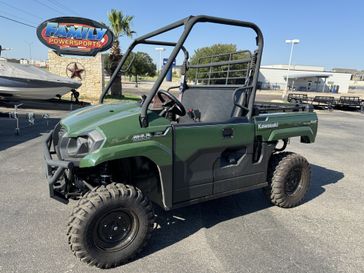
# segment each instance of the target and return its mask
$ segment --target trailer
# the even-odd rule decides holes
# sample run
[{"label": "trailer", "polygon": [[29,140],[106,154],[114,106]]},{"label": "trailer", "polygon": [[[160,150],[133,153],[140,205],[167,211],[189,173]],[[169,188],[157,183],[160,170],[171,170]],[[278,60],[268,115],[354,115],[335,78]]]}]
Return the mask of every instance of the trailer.
[{"label": "trailer", "polygon": [[315,96],[311,101],[311,105],[316,108],[332,110],[335,107],[336,103],[335,97],[331,96]]},{"label": "trailer", "polygon": [[287,101],[291,103],[307,103],[309,100],[307,94],[295,93],[290,93],[289,95],[288,93]]},{"label": "trailer", "polygon": [[338,101],[337,101],[335,106],[337,109],[348,110],[359,110],[363,111],[364,99],[363,101],[360,97],[354,96],[341,96]]},{"label": "trailer", "polygon": [[338,100],[333,96],[317,95],[319,96],[310,97],[306,94],[296,93],[289,93],[287,99],[287,101],[292,104],[310,104],[313,108],[320,109],[326,109],[331,110],[335,109],[346,110],[355,110],[364,111],[364,100],[357,96],[341,96]]}]

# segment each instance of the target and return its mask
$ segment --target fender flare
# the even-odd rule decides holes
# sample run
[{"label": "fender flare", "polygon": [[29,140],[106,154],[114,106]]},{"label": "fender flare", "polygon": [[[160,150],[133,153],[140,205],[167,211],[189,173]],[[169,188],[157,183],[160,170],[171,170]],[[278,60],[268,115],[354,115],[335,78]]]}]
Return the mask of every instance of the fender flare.
[{"label": "fender flare", "polygon": [[268,141],[277,141],[283,139],[294,137],[304,137],[308,139],[310,143],[314,142],[315,139],[315,135],[312,129],[308,126],[304,126],[300,127],[286,128],[273,130],[269,136]]},{"label": "fender flare", "polygon": [[81,159],[79,166],[81,168],[95,167],[101,163],[119,159],[135,157],[145,157],[154,163],[157,167],[159,174],[162,198],[162,203],[166,211],[172,207],[172,179],[173,165],[172,161],[173,157],[172,150],[166,146],[156,141],[150,140],[148,141],[144,141],[142,145],[138,142],[103,148]]}]

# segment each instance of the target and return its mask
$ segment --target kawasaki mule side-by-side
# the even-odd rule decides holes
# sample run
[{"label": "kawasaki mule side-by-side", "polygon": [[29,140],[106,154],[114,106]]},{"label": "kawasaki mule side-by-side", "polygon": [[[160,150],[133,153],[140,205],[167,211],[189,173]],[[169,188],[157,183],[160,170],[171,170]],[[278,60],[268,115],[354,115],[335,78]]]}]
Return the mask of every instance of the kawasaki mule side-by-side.
[{"label": "kawasaki mule side-by-side", "polygon": [[[317,117],[310,107],[300,104],[293,105],[261,103],[254,102],[263,46],[263,37],[259,28],[253,23],[207,16],[190,16],[136,39],[126,51],[110,81],[100,98],[100,104],[77,110],[62,120],[44,139],[44,151],[50,193],[51,197],[65,203],[72,199],[78,200],[69,220],[67,234],[71,250],[82,261],[101,268],[115,267],[131,259],[142,250],[152,233],[154,226],[153,206],[161,206],[165,211],[262,187],[273,204],[287,209],[301,203],[310,185],[310,167],[305,158],[294,153],[282,152],[286,147],[290,137],[300,137],[302,143],[314,143],[317,130]],[[146,98],[139,103],[103,104],[104,98],[134,47],[139,44],[170,46],[174,48],[167,62]],[[188,62],[189,56],[184,44],[192,28],[199,23],[212,23],[253,29],[256,35],[256,49],[252,51],[242,51],[210,56],[193,65]],[[175,58],[180,51],[185,55],[178,98],[169,90],[161,90],[160,86]],[[177,42],[155,41],[153,37],[183,26],[183,32]],[[187,75],[195,75],[194,79],[187,79]]]}]

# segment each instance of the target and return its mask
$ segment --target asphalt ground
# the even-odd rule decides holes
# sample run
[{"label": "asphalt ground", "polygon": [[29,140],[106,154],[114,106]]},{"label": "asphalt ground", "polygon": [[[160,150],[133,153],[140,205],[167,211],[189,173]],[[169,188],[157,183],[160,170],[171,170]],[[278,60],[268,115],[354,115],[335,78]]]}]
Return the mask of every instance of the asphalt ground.
[{"label": "asphalt ground", "polygon": [[[147,247],[136,260],[106,272],[172,272],[288,272],[364,272],[364,145],[362,139],[364,132],[364,115],[360,113],[336,111],[319,111],[319,129],[316,144],[302,144],[293,138],[287,150],[302,154],[310,161],[312,169],[312,185],[305,202],[296,208],[284,209],[273,206],[267,201],[260,189],[168,212],[157,210],[158,225]],[[41,135],[48,131],[66,111],[50,111],[48,123],[40,118],[32,127],[23,121],[20,136],[14,136],[14,121],[0,117],[0,272],[101,272],[102,270],[88,266],[76,259],[69,249],[66,236],[66,223],[73,204],[65,205],[49,198],[47,183],[44,175],[41,145]]]}]

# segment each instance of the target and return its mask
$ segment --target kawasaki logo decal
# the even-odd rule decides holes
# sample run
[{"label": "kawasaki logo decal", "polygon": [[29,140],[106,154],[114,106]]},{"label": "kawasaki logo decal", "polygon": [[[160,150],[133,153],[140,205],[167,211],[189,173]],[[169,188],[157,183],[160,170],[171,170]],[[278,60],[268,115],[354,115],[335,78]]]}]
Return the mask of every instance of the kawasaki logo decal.
[{"label": "kawasaki logo decal", "polygon": [[278,122],[273,122],[275,123],[258,124],[258,129],[264,129],[277,128],[279,126]]}]

